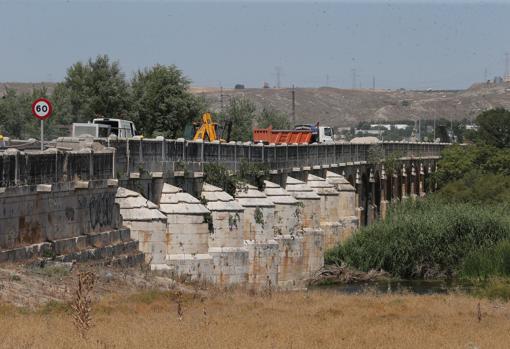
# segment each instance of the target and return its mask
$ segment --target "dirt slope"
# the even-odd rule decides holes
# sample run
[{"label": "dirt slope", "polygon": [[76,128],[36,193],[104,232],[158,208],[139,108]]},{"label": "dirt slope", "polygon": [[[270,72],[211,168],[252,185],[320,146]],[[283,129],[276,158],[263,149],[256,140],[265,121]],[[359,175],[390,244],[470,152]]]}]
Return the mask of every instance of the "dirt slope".
[{"label": "dirt slope", "polygon": [[[510,84],[488,86],[475,85],[467,90],[455,91],[424,91],[351,89],[323,88],[296,88],[296,114],[297,122],[319,122],[333,126],[349,126],[354,125],[361,121],[393,121],[422,118],[430,119],[443,117],[457,119],[472,119],[481,111],[495,107],[500,107],[510,108]],[[230,98],[237,96],[243,96],[253,101],[259,108],[268,105],[291,114],[291,108],[292,98],[290,89],[246,89],[244,90],[223,90],[225,105]],[[197,92],[206,98],[214,110],[220,110],[220,90],[209,90]]]},{"label": "dirt slope", "polygon": [[[510,83],[496,85],[475,84],[467,90],[451,91],[374,90],[366,89],[309,88],[296,88],[296,115],[298,123],[305,122],[314,123],[319,120],[322,124],[334,126],[351,126],[356,124],[360,121],[393,121],[413,119],[453,118],[457,120],[466,118],[471,120],[481,111],[495,107],[501,107],[510,108]],[[292,97],[290,89],[252,89],[241,90],[223,89],[223,98],[225,106],[229,99],[236,96],[243,96],[251,100],[260,108],[269,105],[290,115],[292,108]],[[220,89],[212,87],[192,87],[191,91],[198,95],[204,96],[213,111],[220,111]],[[29,92],[35,87],[46,86],[51,94],[56,83],[12,83],[0,83],[0,97],[5,93],[6,88],[13,88],[21,92]]]}]

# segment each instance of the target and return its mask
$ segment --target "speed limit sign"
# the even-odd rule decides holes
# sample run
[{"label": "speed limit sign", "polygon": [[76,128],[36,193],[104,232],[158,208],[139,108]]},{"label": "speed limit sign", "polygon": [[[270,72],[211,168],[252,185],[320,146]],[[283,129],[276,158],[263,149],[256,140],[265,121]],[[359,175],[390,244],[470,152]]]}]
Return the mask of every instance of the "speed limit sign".
[{"label": "speed limit sign", "polygon": [[44,98],[39,98],[32,103],[32,113],[36,118],[40,120],[40,126],[41,136],[40,140],[41,150],[42,152],[44,149],[44,120],[48,119],[51,116],[53,109],[52,105],[50,101]]},{"label": "speed limit sign", "polygon": [[50,101],[44,98],[40,98],[36,100],[35,100],[32,105],[32,114],[37,118],[42,121],[47,119],[51,116],[53,109],[52,105]]}]

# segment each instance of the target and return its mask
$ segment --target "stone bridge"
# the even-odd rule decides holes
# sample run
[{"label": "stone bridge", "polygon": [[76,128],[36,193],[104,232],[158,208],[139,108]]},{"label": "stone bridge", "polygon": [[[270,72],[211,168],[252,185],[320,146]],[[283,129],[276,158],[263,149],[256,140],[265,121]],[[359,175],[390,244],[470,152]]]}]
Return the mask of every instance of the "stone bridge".
[{"label": "stone bridge", "polygon": [[[268,145],[244,143],[211,143],[159,139],[105,140],[87,141],[72,139],[60,139],[56,147],[43,151],[9,149],[0,153],[0,261],[13,261],[35,257],[82,261],[110,259],[121,265],[136,263],[143,257],[155,269],[164,269],[179,277],[208,281],[221,285],[241,284],[256,287],[300,288],[308,278],[322,266],[324,251],[347,238],[358,226],[368,224],[385,215],[389,202],[423,195],[433,189],[429,179],[446,144],[429,143],[331,144],[296,145]],[[249,185],[240,189],[233,196],[203,181],[204,164],[218,163],[233,171],[238,171],[243,163],[263,163],[269,170],[269,178],[263,191]]]}]

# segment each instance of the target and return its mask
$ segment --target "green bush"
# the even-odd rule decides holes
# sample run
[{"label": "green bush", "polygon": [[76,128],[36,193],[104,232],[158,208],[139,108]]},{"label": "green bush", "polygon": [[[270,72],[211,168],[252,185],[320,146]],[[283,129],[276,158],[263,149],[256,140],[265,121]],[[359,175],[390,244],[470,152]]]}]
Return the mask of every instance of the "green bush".
[{"label": "green bush", "polygon": [[435,196],[445,201],[462,202],[469,202],[481,204],[504,204],[510,202],[510,176],[489,173],[484,175],[478,171],[471,171],[461,179],[446,184]]},{"label": "green bush", "polygon": [[234,196],[239,185],[239,178],[233,174],[229,172],[227,168],[221,165],[209,163],[204,165],[204,181],[212,185],[219,187],[232,196]]},{"label": "green bush", "polygon": [[500,242],[496,245],[491,247],[481,249],[474,251],[467,255],[462,264],[461,275],[464,277],[469,278],[486,279],[494,276],[509,277],[510,275],[510,240],[505,240]]},{"label": "green bush", "polygon": [[386,220],[364,228],[350,239],[343,246],[338,246],[326,254],[326,263],[337,263],[344,262],[351,266],[364,271],[372,269],[382,269],[396,276],[404,278],[414,278],[444,276],[452,276],[458,272],[464,257],[481,248],[493,246],[500,241],[510,237],[510,221],[503,208],[493,207],[483,207],[469,203],[449,203],[439,200],[430,199],[416,202],[405,202],[391,209]]}]

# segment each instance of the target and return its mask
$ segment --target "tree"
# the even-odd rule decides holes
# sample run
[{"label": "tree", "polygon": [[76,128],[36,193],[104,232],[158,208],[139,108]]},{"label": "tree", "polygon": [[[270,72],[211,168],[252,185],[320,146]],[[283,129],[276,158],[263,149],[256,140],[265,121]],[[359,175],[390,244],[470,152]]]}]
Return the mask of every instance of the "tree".
[{"label": "tree", "polygon": [[[46,88],[34,88],[31,93],[23,93],[19,94],[13,89],[7,89],[6,94],[0,100],[0,134],[8,135],[12,138],[39,138],[39,121],[31,114],[31,104],[35,99],[43,97],[48,97]],[[52,129],[50,128],[45,130],[48,137],[52,136]],[[51,118],[45,121],[45,125],[51,122]]]},{"label": "tree", "polygon": [[476,121],[479,127],[479,139],[486,144],[501,148],[510,147],[510,111],[500,108],[499,108],[486,111],[477,116]]},{"label": "tree", "polygon": [[289,129],[291,126],[288,116],[284,113],[280,112],[272,107],[265,106],[262,111],[257,117],[256,122],[257,120],[257,126],[261,128],[266,128],[270,126],[274,129]]},{"label": "tree", "polygon": [[133,116],[135,123],[140,131],[146,136],[162,135],[166,137],[176,138],[182,136],[186,124],[188,124],[199,117],[204,108],[204,104],[200,99],[189,92],[189,86],[190,82],[176,66],[155,65],[154,67],[137,72],[132,80],[133,108]]},{"label": "tree", "polygon": [[70,121],[90,121],[92,118],[100,116],[105,117],[126,117],[130,107],[130,102],[129,87],[122,72],[118,61],[110,62],[108,55],[98,55],[95,60],[89,59],[88,63],[77,62],[68,69],[63,83],[59,83],[56,89],[62,101],[65,101],[66,108],[72,116]]},{"label": "tree", "polygon": [[220,121],[230,120],[232,123],[232,130],[231,139],[235,141],[247,141],[252,139],[253,120],[255,119],[256,106],[249,100],[242,97],[233,97],[230,101],[224,113],[219,115]]}]

